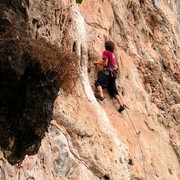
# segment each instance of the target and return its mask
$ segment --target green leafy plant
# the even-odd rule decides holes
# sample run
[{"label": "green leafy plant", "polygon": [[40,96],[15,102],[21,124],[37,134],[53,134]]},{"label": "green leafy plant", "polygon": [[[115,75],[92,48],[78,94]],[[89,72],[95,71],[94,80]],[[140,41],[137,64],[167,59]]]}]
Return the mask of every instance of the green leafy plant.
[{"label": "green leafy plant", "polygon": [[24,0],[27,6],[29,7],[30,3],[29,4],[29,0]]},{"label": "green leafy plant", "polygon": [[76,0],[76,3],[81,4],[83,0]]}]

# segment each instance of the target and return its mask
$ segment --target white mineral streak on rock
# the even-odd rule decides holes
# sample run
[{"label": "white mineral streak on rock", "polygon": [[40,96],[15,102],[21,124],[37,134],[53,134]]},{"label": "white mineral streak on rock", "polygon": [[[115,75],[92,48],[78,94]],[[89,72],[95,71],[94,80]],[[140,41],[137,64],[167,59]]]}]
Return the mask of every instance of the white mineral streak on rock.
[{"label": "white mineral streak on rock", "polygon": [[[84,89],[86,95],[88,99],[95,107],[99,115],[104,122],[109,122],[109,120],[106,114],[102,108],[100,106],[95,97],[89,82],[87,70],[87,53],[85,32],[84,19],[82,15],[76,9],[75,11],[74,9],[73,14],[76,30],[76,34],[78,42],[78,52],[77,52],[81,59],[79,62],[83,65],[79,64],[80,68],[80,70],[82,82]],[[85,52],[83,52],[81,50],[83,47]]]}]

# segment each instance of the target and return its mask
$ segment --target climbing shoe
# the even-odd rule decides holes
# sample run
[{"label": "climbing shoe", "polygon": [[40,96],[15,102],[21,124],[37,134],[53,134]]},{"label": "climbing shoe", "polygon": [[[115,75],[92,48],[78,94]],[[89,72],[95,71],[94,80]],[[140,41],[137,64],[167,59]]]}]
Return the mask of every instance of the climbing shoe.
[{"label": "climbing shoe", "polygon": [[99,94],[95,93],[97,94],[94,94],[96,98],[100,100],[101,101],[103,101],[105,97],[103,97]]},{"label": "climbing shoe", "polygon": [[125,109],[124,105],[123,106],[119,106],[121,107],[117,110],[120,112],[121,112]]}]

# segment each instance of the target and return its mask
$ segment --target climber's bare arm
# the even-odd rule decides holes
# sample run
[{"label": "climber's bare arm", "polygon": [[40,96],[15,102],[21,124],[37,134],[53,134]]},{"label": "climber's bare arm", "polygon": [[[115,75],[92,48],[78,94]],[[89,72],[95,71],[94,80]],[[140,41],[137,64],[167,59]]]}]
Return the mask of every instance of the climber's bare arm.
[{"label": "climber's bare arm", "polygon": [[104,59],[100,61],[94,61],[94,65],[96,65],[107,66],[108,64],[108,59]]}]

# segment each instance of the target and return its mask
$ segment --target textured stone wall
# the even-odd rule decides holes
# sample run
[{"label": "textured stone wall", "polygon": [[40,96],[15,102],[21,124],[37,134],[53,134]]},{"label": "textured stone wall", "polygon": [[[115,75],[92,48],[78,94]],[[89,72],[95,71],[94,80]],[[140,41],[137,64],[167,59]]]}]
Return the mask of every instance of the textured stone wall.
[{"label": "textured stone wall", "polygon": [[[48,43],[58,46],[61,50],[71,52],[80,56],[77,59],[78,65],[76,69],[79,75],[78,81],[73,83],[73,89],[69,94],[60,88],[53,110],[53,118],[37,154],[33,156],[26,156],[25,160],[17,165],[11,166],[1,152],[0,157],[0,178],[5,179],[58,179],[80,179],[84,180],[111,179],[179,179],[179,156],[180,152],[179,145],[180,93],[179,81],[180,77],[180,54],[179,7],[179,1],[161,0],[130,0],[126,1],[120,0],[103,1],[97,0],[84,0],[80,6],[71,0],[67,1],[54,0],[46,1],[37,1],[30,2],[30,7],[26,9],[30,28],[29,32],[33,39],[41,40],[46,39]],[[104,102],[97,102],[94,96],[94,81],[100,67],[93,67],[93,59],[101,59],[101,54],[104,49],[104,42],[109,39],[114,41],[116,45],[116,52],[120,69],[120,76],[117,80],[118,91],[123,95],[123,102],[128,106],[127,110],[120,114],[115,100],[110,98],[106,90]]]}]

